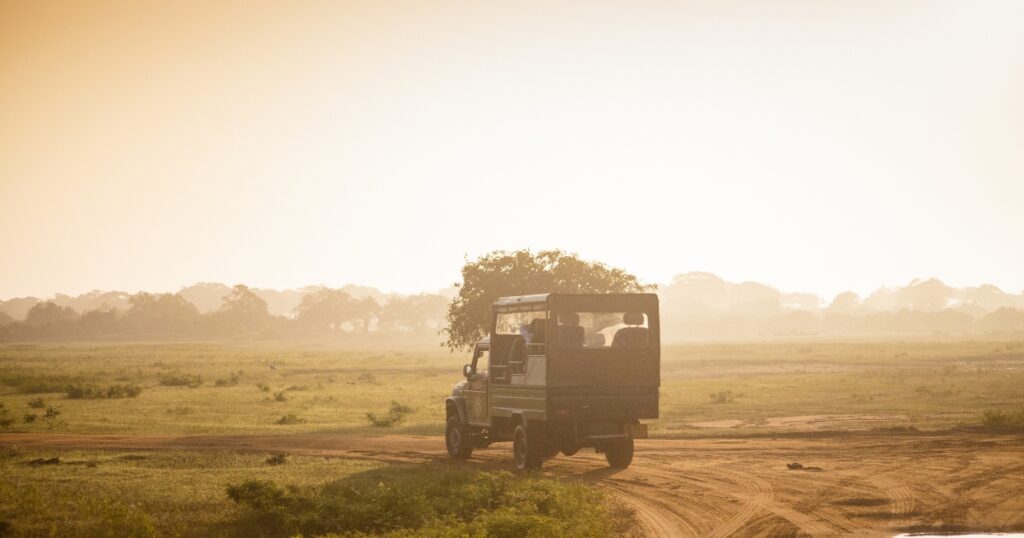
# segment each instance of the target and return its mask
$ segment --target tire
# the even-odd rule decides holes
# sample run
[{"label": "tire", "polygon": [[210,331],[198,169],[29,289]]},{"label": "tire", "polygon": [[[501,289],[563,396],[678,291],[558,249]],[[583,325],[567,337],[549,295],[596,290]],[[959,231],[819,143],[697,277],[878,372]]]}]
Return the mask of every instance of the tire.
[{"label": "tire", "polygon": [[538,470],[542,467],[544,448],[543,435],[538,427],[532,426],[528,429],[521,425],[517,425],[514,431],[513,440],[513,453],[516,469],[521,472]]},{"label": "tire", "polygon": [[605,449],[605,456],[609,466],[615,469],[625,469],[631,464],[634,452],[634,439],[630,438],[608,445]]},{"label": "tire", "polygon": [[465,460],[469,458],[473,451],[473,446],[466,427],[461,422],[457,414],[448,418],[446,425],[445,439],[447,451],[452,458]]}]

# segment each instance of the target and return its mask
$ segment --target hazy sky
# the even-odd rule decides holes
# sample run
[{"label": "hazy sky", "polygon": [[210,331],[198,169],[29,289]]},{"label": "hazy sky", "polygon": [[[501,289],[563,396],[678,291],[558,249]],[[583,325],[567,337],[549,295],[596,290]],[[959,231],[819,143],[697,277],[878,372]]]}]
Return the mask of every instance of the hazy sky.
[{"label": "hazy sky", "polygon": [[457,279],[463,259],[497,249],[558,247],[626,268],[655,283],[692,269],[830,296],[934,275],[956,286],[989,282],[1018,293],[1024,284],[1024,2],[856,1],[721,2],[270,2],[0,2],[0,298],[105,289],[172,291],[195,281],[242,282],[262,287],[360,283],[400,292],[441,288]]}]

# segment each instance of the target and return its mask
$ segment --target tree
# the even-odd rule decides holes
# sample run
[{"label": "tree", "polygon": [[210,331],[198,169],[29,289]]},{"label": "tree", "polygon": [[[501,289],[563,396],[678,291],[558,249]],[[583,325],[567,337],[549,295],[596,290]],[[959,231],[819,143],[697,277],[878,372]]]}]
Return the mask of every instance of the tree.
[{"label": "tree", "polygon": [[405,297],[394,296],[383,306],[379,316],[380,324],[383,329],[395,332],[404,332],[425,333],[437,330],[443,322],[447,304],[447,300],[443,295],[424,293]]},{"label": "tree", "polygon": [[302,324],[311,327],[335,331],[340,330],[343,324],[353,318],[355,312],[354,301],[349,294],[339,289],[321,288],[311,293],[304,295],[299,305],[295,310],[297,320]]},{"label": "tree", "polygon": [[254,332],[266,329],[270,321],[270,316],[267,303],[259,297],[247,286],[240,284],[233,287],[231,292],[223,298],[223,305],[215,312],[214,317],[221,327],[232,332]]},{"label": "tree", "polygon": [[68,324],[75,321],[78,317],[77,311],[69,307],[59,305],[51,301],[46,301],[35,305],[28,311],[25,321],[26,325],[35,326]]},{"label": "tree", "polygon": [[124,321],[127,326],[140,333],[147,334],[182,336],[196,330],[201,316],[195,306],[180,295],[167,293],[161,294],[152,294],[143,292],[132,296],[129,300],[131,307],[125,315]]},{"label": "tree", "polygon": [[494,251],[471,262],[467,260],[462,269],[463,282],[456,284],[460,291],[448,305],[446,316],[447,325],[442,331],[448,336],[443,345],[453,351],[470,347],[478,340],[487,334],[492,304],[498,297],[542,293],[616,293],[645,291],[654,287],[642,284],[637,277],[621,269],[609,267],[601,263],[582,260],[576,255],[556,250],[540,251],[536,255],[527,250],[513,251]]},{"label": "tree", "polygon": [[355,302],[355,314],[360,326],[364,332],[368,332],[373,319],[380,315],[381,307],[374,298],[368,296]]}]

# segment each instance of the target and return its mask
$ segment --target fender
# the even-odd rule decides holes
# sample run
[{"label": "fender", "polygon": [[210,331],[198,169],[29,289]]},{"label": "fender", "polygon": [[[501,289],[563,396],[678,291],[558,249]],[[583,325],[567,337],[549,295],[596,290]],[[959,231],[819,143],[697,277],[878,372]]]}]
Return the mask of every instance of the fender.
[{"label": "fender", "polygon": [[468,424],[468,414],[464,398],[458,398],[450,396],[446,398],[446,418],[448,414],[448,406],[454,406],[459,417],[460,422],[463,424]]}]

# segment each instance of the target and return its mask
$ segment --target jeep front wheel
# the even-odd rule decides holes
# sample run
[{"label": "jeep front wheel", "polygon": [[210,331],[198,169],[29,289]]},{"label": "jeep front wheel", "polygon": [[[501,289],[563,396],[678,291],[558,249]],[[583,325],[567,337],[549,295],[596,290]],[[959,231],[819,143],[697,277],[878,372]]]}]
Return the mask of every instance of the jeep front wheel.
[{"label": "jeep front wheel", "polygon": [[454,415],[447,420],[445,436],[447,451],[452,458],[461,459],[468,459],[471,455],[473,451],[473,446],[468,434],[466,426],[462,424],[458,416]]},{"label": "jeep front wheel", "polygon": [[520,471],[534,471],[540,469],[543,461],[543,448],[544,442],[543,437],[536,427],[531,427],[529,432],[523,425],[517,425],[514,431],[513,442],[513,452],[516,468]]}]

